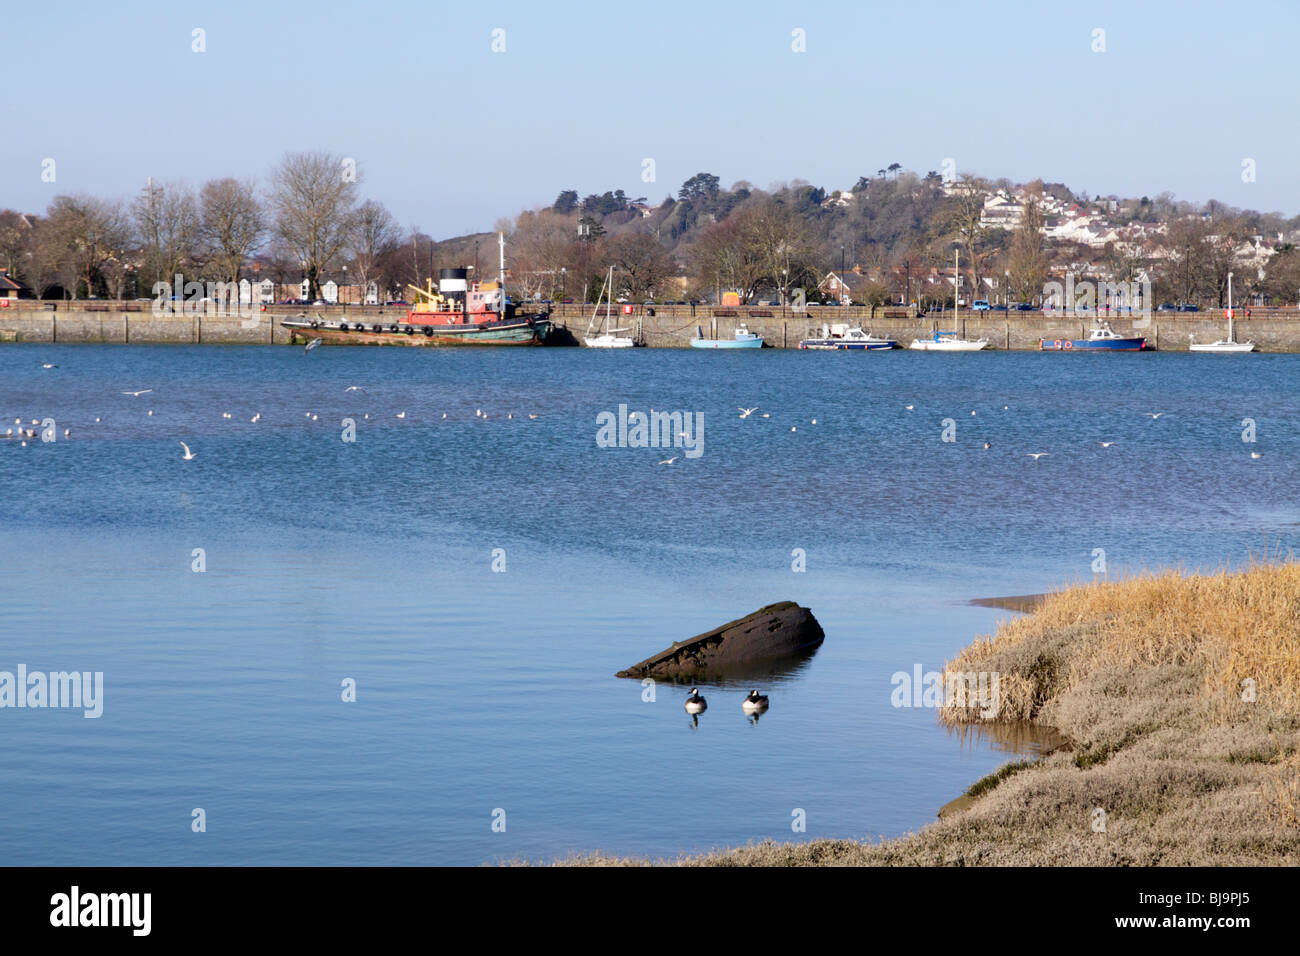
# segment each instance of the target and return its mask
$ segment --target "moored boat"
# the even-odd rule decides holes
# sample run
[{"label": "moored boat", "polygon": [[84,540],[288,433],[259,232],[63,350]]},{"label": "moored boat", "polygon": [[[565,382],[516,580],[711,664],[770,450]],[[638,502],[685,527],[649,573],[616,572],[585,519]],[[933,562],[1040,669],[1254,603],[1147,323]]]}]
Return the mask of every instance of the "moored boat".
[{"label": "moored boat", "polygon": [[430,277],[425,288],[407,286],[416,299],[403,320],[385,322],[365,315],[328,320],[318,314],[313,320],[305,317],[283,321],[281,325],[290,331],[291,341],[319,339],[325,344],[403,345],[408,346],[497,345],[536,345],[545,340],[552,327],[549,311],[525,312],[509,301],[505,293],[504,239],[500,236],[501,266],[499,281],[493,282],[468,282],[468,269],[441,269],[437,292]]},{"label": "moored boat", "polygon": [[722,349],[761,348],[763,344],[762,336],[749,331],[745,323],[741,323],[735,331],[733,339],[704,339],[702,329],[697,326],[697,338],[690,340],[690,347],[708,349]]},{"label": "moored boat", "polygon": [[821,337],[810,337],[800,341],[798,348],[810,350],[888,350],[897,347],[897,341],[873,336],[869,330],[864,331],[859,327],[850,327],[845,324],[823,325]]},{"label": "moored boat", "polygon": [[989,343],[987,339],[970,340],[960,338],[956,332],[940,332],[936,330],[930,339],[917,339],[908,347],[913,350],[938,351],[978,351],[987,348]]},{"label": "moored boat", "polygon": [[1228,305],[1224,312],[1228,323],[1227,332],[1227,338],[1210,343],[1196,343],[1193,335],[1189,337],[1189,351],[1215,353],[1247,353],[1255,351],[1255,345],[1252,340],[1241,344],[1235,340],[1234,327],[1233,323],[1235,314],[1232,304],[1232,283],[1233,273],[1229,272],[1227,276],[1228,282]]},{"label": "moored boat", "polygon": [[[637,343],[634,338],[621,336],[616,333],[631,331],[630,328],[613,328],[610,313],[612,302],[612,279],[613,267],[611,266],[602,294],[598,298],[587,333],[583,340],[588,348],[633,348]],[[605,316],[601,323],[599,334],[593,334],[602,299],[605,299]]]},{"label": "moored boat", "polygon": [[1145,337],[1121,336],[1112,330],[1108,322],[1103,322],[1101,325],[1092,329],[1088,338],[1080,340],[1062,339],[1040,339],[1040,351],[1137,351],[1148,350]]}]

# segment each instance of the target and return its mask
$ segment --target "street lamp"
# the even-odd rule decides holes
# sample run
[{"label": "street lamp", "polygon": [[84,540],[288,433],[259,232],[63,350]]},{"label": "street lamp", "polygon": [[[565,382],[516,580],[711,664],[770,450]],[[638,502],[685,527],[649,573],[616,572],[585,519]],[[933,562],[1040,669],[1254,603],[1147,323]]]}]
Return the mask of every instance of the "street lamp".
[{"label": "street lamp", "polygon": [[561,267],[562,284],[561,303],[562,305],[567,297],[566,293],[567,285],[567,267]]}]

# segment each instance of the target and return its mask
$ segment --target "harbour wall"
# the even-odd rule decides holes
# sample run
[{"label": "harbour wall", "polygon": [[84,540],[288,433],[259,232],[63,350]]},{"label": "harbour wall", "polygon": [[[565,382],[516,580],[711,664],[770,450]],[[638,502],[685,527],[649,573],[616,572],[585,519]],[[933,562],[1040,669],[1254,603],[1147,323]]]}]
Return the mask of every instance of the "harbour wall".
[{"label": "harbour wall", "polygon": [[[801,339],[819,333],[822,323],[845,323],[865,327],[878,336],[897,339],[901,346],[930,335],[936,321],[941,331],[956,331],[969,339],[986,338],[994,349],[1038,349],[1040,339],[1086,338],[1093,321],[1087,315],[1055,316],[1038,313],[969,312],[911,316],[904,310],[810,306],[804,314],[781,308],[726,308],[674,306],[635,307],[632,313],[611,315],[616,326],[636,328],[648,347],[687,347],[699,329],[708,338],[729,339],[742,322],[776,348],[796,348]],[[0,342],[143,344],[290,344],[290,335],[280,321],[302,315],[301,308],[272,307],[240,316],[209,312],[155,315],[149,308],[149,303],[13,302],[0,309]],[[1116,333],[1141,335],[1161,350],[1185,350],[1193,336],[1198,343],[1223,339],[1227,326],[1221,311],[1196,313],[1156,313],[1148,317],[1112,316],[1109,320]],[[1252,308],[1249,320],[1237,309],[1236,339],[1254,341],[1262,351],[1300,352],[1300,310]],[[579,344],[589,325],[591,306],[556,306],[553,344]],[[405,321],[405,309],[349,306],[311,308],[325,318],[384,322]]]}]

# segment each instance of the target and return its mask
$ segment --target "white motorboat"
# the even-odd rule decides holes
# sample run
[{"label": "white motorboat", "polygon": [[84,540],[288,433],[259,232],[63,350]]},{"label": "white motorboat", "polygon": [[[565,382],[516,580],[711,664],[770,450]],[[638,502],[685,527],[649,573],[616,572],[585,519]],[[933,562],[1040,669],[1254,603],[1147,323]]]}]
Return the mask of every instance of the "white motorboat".
[{"label": "white motorboat", "polygon": [[831,325],[823,324],[820,337],[810,337],[800,341],[798,348],[814,350],[889,350],[897,347],[897,341],[876,337],[869,331],[864,331],[859,327],[850,327],[846,324],[837,324]]},{"label": "white motorboat", "polygon": [[977,351],[987,348],[989,344],[987,339],[969,340],[961,338],[955,333],[941,333],[936,330],[931,339],[917,339],[908,347],[913,350],[938,351]]}]

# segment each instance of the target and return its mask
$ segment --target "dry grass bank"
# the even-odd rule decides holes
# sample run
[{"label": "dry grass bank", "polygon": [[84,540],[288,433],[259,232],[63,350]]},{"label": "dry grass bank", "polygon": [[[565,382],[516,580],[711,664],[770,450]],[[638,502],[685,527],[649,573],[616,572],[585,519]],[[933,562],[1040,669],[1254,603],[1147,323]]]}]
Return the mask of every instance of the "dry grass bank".
[{"label": "dry grass bank", "polygon": [[[759,844],[671,862],[687,865],[1300,865],[1300,564],[1257,565],[1244,572],[1185,576],[1173,572],[1071,588],[1049,596],[1032,616],[1007,621],[991,639],[978,640],[948,665],[951,671],[999,673],[999,719],[1038,721],[1057,729],[1074,744],[1034,764],[977,782],[969,807],[902,838],[874,844],[847,840]],[[581,865],[634,865],[649,862],[592,855],[561,861]],[[980,719],[974,711],[950,707],[941,717],[953,723]]]}]

